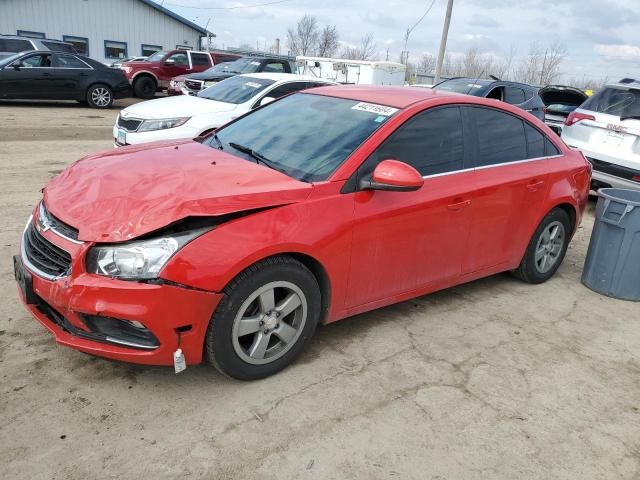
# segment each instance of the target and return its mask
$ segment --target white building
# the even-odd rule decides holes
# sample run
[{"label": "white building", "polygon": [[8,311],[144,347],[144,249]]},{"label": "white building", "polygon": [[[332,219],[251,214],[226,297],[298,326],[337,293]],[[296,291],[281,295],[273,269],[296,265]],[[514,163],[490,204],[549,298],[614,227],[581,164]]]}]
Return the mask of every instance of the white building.
[{"label": "white building", "polygon": [[158,50],[169,50],[178,48],[199,50],[202,38],[207,36],[207,31],[203,28],[150,0],[0,0],[0,34],[15,35],[63,40],[72,43],[79,52],[105,63],[111,63],[120,58],[131,56],[146,56]]}]

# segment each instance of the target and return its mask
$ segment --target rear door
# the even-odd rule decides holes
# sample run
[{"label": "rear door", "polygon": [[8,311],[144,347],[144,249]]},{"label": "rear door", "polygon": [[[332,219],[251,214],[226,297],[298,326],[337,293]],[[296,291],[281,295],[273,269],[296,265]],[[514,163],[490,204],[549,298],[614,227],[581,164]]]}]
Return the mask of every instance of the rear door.
[{"label": "rear door", "polygon": [[379,162],[386,159],[394,159],[409,163],[425,177],[424,186],[415,192],[361,191],[355,193],[353,248],[349,285],[349,307],[355,307],[416,290],[429,285],[453,281],[459,277],[466,247],[473,185],[472,180],[473,171],[465,170],[466,139],[460,109],[457,105],[431,109],[416,115],[399,127],[365,162],[358,172],[359,178],[368,177]]},{"label": "rear door", "polygon": [[537,221],[548,186],[547,155],[545,151],[545,137],[537,128],[517,116],[494,108],[476,106],[463,108],[473,128],[473,165],[475,169],[472,182],[475,189],[473,193],[468,247],[462,268],[464,275],[508,264],[514,260],[523,244],[528,242],[532,224]]},{"label": "rear door", "polygon": [[191,72],[200,72],[205,70],[212,66],[212,62],[209,54],[204,53],[190,52],[189,54],[191,58]]},{"label": "rear door", "polygon": [[83,87],[93,69],[79,58],[73,55],[55,54],[53,61],[53,67],[52,72],[53,80],[56,90],[56,98],[63,99],[75,99],[84,97]]}]

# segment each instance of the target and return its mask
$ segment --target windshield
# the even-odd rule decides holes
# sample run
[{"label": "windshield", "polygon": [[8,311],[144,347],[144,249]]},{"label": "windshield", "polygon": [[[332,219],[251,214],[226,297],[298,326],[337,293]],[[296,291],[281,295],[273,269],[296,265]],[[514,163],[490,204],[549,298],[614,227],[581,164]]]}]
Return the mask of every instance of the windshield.
[{"label": "windshield", "polygon": [[242,58],[232,62],[227,62],[224,70],[233,73],[243,74],[244,73],[255,73],[260,65],[260,62],[250,58]]},{"label": "windshield", "polygon": [[168,52],[169,51],[158,51],[147,58],[146,60],[152,62],[157,62],[161,60]]},{"label": "windshield", "polygon": [[273,80],[243,76],[236,76],[224,80],[197,93],[198,97],[227,103],[240,104],[248,101],[257,94],[275,82]]},{"label": "windshield", "polygon": [[433,89],[437,90],[461,93],[478,96],[482,96],[482,92],[488,83],[486,81],[471,79],[451,79],[443,82],[433,87]]},{"label": "windshield", "polygon": [[[233,143],[248,148],[268,159],[273,166],[296,179],[309,182],[326,180],[348,157],[360,145],[395,113],[398,109],[352,100],[297,92],[247,115],[217,131],[217,136],[226,152],[236,155],[245,156],[229,144]],[[213,148],[218,148],[215,135],[205,141]],[[253,161],[250,155],[247,160]]]},{"label": "windshield", "polygon": [[601,113],[623,117],[640,115],[640,90],[636,89],[627,89],[611,88],[609,87],[602,90],[587,100],[580,108]]},{"label": "windshield", "polygon": [[22,55],[24,53],[19,53],[8,56],[2,59],[0,59],[0,67],[2,67],[9,64]]}]

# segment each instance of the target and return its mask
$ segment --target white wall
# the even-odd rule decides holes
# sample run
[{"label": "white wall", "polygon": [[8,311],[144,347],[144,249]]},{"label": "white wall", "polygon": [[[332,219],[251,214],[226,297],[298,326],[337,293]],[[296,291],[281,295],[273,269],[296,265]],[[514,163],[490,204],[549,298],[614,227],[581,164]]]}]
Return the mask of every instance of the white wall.
[{"label": "white wall", "polygon": [[127,55],[141,55],[141,44],[159,45],[166,49],[174,49],[178,45],[188,45],[198,50],[200,33],[138,0],[0,0],[0,33],[16,35],[17,30],[24,30],[42,32],[49,38],[60,39],[65,35],[84,37],[89,38],[89,57],[109,64],[115,60],[104,58],[104,40],[127,42]]}]

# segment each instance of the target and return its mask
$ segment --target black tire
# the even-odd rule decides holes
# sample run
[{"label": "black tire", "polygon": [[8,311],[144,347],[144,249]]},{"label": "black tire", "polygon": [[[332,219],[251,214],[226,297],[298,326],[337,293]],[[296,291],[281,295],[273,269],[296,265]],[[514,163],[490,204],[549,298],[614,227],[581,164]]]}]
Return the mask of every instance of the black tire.
[{"label": "black tire", "polygon": [[[567,250],[571,236],[573,226],[567,212],[560,208],[555,208],[546,215],[541,222],[534,233],[530,241],[524,256],[518,268],[511,272],[515,277],[525,282],[533,284],[539,284],[545,282],[553,276],[561,265]],[[541,242],[544,242],[543,236],[548,229],[558,225],[559,223],[564,230],[561,245],[558,245],[559,250],[556,256],[548,270],[543,269],[540,264],[543,260],[536,259],[536,251],[541,249]],[[553,249],[550,249],[547,253],[552,254]]]},{"label": "black tire", "polygon": [[141,76],[135,79],[133,86],[135,96],[139,98],[145,99],[149,99],[154,98],[156,93],[157,87],[156,81],[152,77],[146,76]]},{"label": "black tire", "polygon": [[110,87],[104,84],[96,84],[89,87],[86,94],[86,102],[91,108],[102,109],[110,108],[112,106],[114,99],[113,92]]},{"label": "black tire", "polygon": [[[308,268],[298,261],[288,256],[271,258],[258,262],[237,275],[224,290],[224,296],[213,315],[209,325],[205,339],[205,354],[208,361],[223,374],[240,380],[253,380],[273,375],[293,362],[301,353],[315,332],[321,314],[321,295],[317,280]],[[241,309],[257,291],[268,286],[274,282],[282,282],[295,285],[302,293],[306,302],[306,319],[299,329],[298,335],[282,356],[266,363],[260,364],[249,363],[239,355],[236,349],[241,348],[234,329],[236,317],[241,313]],[[251,341],[251,335],[262,335],[261,331],[247,335]],[[274,341],[280,342],[277,332]],[[280,320],[284,323],[285,316]]]}]

